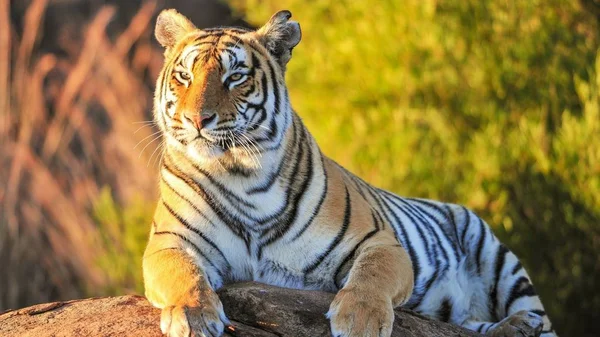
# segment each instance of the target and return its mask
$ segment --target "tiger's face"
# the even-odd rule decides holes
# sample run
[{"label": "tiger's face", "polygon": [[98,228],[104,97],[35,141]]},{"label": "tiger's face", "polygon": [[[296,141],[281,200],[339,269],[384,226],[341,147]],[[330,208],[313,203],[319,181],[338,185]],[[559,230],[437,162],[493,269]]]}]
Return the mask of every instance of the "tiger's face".
[{"label": "tiger's face", "polygon": [[221,28],[205,30],[196,29],[186,18],[172,9],[160,13],[156,27],[156,37],[165,48],[165,63],[157,83],[155,98],[155,119],[166,139],[167,146],[186,154],[199,163],[218,161],[220,165],[240,165],[251,168],[257,165],[257,159],[261,152],[280,143],[291,118],[284,78],[285,66],[291,55],[291,50],[300,41],[300,29],[297,23],[288,21],[290,14],[286,11],[275,14],[267,24],[257,31],[253,31],[234,28]]}]

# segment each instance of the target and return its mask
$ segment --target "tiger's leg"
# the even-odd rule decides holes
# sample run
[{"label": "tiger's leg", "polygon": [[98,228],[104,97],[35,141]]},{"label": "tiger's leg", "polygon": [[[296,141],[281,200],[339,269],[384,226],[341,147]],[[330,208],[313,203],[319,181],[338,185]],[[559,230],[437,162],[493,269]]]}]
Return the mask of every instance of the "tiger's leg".
[{"label": "tiger's leg", "polygon": [[413,270],[409,256],[393,237],[387,236],[388,234],[381,232],[381,238],[374,237],[359,251],[353,265],[350,270],[345,285],[335,297],[327,314],[331,321],[332,332],[334,337],[387,337],[391,335],[394,316],[393,308],[406,302],[412,294],[413,286]]},{"label": "tiger's leg", "polygon": [[191,256],[185,250],[185,243],[178,242],[179,238],[173,235],[163,235],[160,240],[156,239],[160,233],[152,233],[143,260],[143,271],[146,297],[155,306],[162,309],[161,318],[161,331],[171,337],[190,337],[201,333],[205,336],[220,336],[223,332],[225,325],[230,323],[224,313],[221,302],[209,283],[203,270],[195,264]]},{"label": "tiger's leg", "polygon": [[497,247],[495,266],[495,283],[491,295],[496,297],[495,306],[495,316],[503,319],[494,326],[490,327],[486,334],[495,337],[514,336],[516,332],[526,336],[556,337],[548,317],[527,273],[515,255],[500,243]]},{"label": "tiger's leg", "polygon": [[490,322],[467,321],[462,325],[470,329],[481,332],[488,336],[497,337],[510,337],[514,336],[531,337],[556,337],[548,317],[539,298],[536,294],[528,275],[515,255],[497,241],[492,241],[488,253],[495,258],[486,283],[489,285],[490,293],[489,297],[491,301],[489,307],[492,308],[491,316],[500,320],[494,323]]},{"label": "tiger's leg", "polygon": [[516,256],[501,243],[486,223],[474,213],[462,207],[456,207],[455,214],[464,214],[456,219],[461,239],[461,246],[465,253],[465,257],[458,273],[464,276],[459,287],[466,297],[467,301],[459,303],[456,307],[459,314],[451,322],[494,337],[515,336],[533,336],[556,337],[542,304],[535,292],[529,277]]}]

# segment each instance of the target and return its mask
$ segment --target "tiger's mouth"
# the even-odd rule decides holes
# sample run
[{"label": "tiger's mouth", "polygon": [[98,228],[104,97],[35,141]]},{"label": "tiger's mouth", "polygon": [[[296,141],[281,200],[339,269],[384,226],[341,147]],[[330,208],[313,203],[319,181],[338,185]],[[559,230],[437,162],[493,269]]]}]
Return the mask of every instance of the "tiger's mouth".
[{"label": "tiger's mouth", "polygon": [[234,130],[218,131],[219,132],[211,131],[206,131],[202,130],[198,135],[197,139],[200,138],[204,141],[205,144],[209,146],[218,148],[224,152],[241,144],[242,142],[239,140],[240,136],[239,132]]},{"label": "tiger's mouth", "polygon": [[[243,128],[235,128],[216,130],[203,129],[195,135],[193,139],[185,143],[186,151],[191,157],[204,162],[218,159],[222,165],[227,162],[233,165],[241,165],[247,168],[254,168],[261,167],[260,158],[262,155],[261,148],[250,134]],[[225,162],[220,160],[225,158]]]}]

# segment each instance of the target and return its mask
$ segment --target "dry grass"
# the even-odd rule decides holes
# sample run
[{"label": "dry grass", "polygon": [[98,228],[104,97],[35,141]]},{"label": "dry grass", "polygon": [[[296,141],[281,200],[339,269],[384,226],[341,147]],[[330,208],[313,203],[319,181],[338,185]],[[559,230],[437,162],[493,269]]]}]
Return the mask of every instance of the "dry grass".
[{"label": "dry grass", "polygon": [[0,202],[2,206],[0,217],[0,290],[0,309],[13,308],[37,302],[78,297],[82,295],[80,280],[86,279],[86,286],[101,287],[106,280],[94,263],[102,250],[94,222],[90,214],[91,206],[103,186],[110,185],[117,201],[125,201],[137,194],[150,195],[154,194],[155,174],[148,164],[156,142],[149,144],[140,156],[140,149],[153,139],[151,125],[139,122],[150,119],[151,97],[151,84],[144,82],[143,78],[154,78],[161,65],[161,52],[151,46],[150,25],[156,11],[156,2],[146,1],[123,32],[111,38],[107,37],[106,28],[115,14],[115,7],[103,6],[85,27],[70,27],[84,31],[82,41],[71,41],[74,45],[63,49],[71,51],[63,54],[43,54],[37,47],[45,14],[49,5],[48,0],[32,0],[24,16],[23,27],[19,30],[11,20],[10,0],[0,0]]}]

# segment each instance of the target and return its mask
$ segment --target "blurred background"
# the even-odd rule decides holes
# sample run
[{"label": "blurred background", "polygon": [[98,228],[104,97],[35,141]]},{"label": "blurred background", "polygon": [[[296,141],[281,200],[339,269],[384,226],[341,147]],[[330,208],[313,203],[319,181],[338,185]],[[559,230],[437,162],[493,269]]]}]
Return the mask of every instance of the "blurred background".
[{"label": "blurred background", "polygon": [[154,82],[162,65],[162,51],[153,38],[154,21],[160,9],[175,7],[202,28],[218,25],[261,26],[276,10],[289,9],[302,26],[303,40],[295,50],[287,75],[293,106],[303,118],[325,153],[368,181],[402,195],[423,197],[463,204],[477,211],[493,228],[496,234],[524,261],[560,336],[600,336],[600,73],[600,0],[379,0],[229,0],[129,1],[93,0],[0,0],[0,311],[55,300],[142,292],[141,259],[156,199],[160,136],[150,121]]}]

